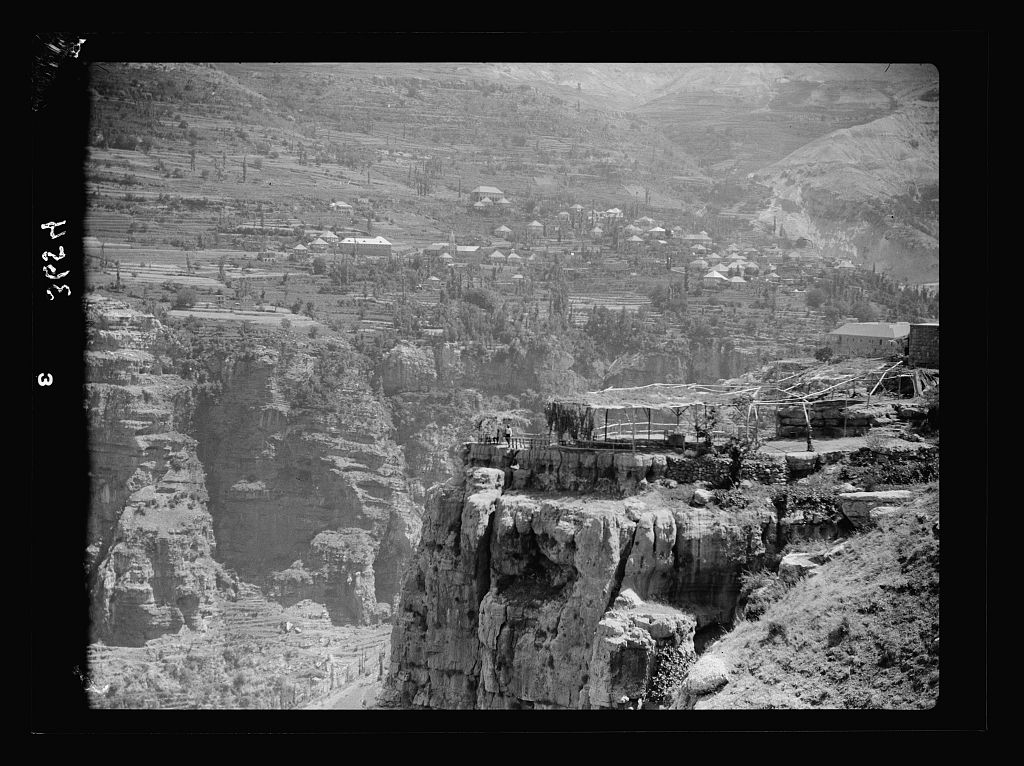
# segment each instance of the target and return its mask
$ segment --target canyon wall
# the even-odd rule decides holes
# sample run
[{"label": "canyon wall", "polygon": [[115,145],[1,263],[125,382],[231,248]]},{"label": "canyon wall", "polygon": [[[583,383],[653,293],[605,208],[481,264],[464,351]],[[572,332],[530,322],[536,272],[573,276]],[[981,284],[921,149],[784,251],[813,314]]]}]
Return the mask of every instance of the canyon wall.
[{"label": "canyon wall", "polygon": [[371,389],[365,368],[350,349],[340,343],[324,346],[289,339],[273,346],[259,342],[244,354],[221,358],[218,354],[204,357],[222,391],[203,400],[197,430],[203,462],[208,466],[211,507],[223,561],[246,579],[259,582],[268,577],[279,597],[297,600],[311,598],[326,605],[336,622],[374,623],[388,617],[403,565],[418,538],[418,515],[407,490],[403,455],[391,438],[392,428],[387,410]]},{"label": "canyon wall", "polygon": [[164,329],[155,319],[114,301],[90,301],[86,399],[89,426],[91,494],[86,559],[91,597],[91,626],[94,640],[137,646],[161,634],[178,631],[183,625],[200,631],[215,602],[218,591],[231,591],[236,584],[214,558],[216,550],[203,467],[198,459],[195,439],[189,436],[196,410],[195,384],[174,374],[161,374],[159,358],[152,353]]},{"label": "canyon wall", "polygon": [[[634,386],[666,381],[713,382],[758,368],[758,359],[738,349],[727,349],[718,344],[695,345],[689,355],[655,351],[617,360],[602,379],[588,381],[572,369],[576,360],[555,351],[546,355],[529,354],[513,362],[506,351],[461,350],[454,344],[441,344],[432,347],[400,342],[382,358],[376,372],[395,426],[394,440],[404,449],[412,496],[418,504],[424,501],[426,489],[462,470],[461,444],[473,436],[475,414],[485,408],[485,397],[533,393],[537,397],[536,410],[540,411],[544,392],[560,395],[607,386]],[[542,431],[546,428],[539,415],[531,430]]]},{"label": "canyon wall", "polygon": [[[622,488],[637,485],[611,482],[606,492],[567,494],[552,486],[544,493],[514,488],[516,468],[496,466],[527,463],[504,456],[468,458],[463,475],[429,493],[420,547],[406,578],[393,632],[391,669],[382,701],[387,706],[422,708],[578,708],[611,707],[649,696],[660,666],[693,659],[695,638],[701,631],[732,622],[743,570],[760,566],[777,553],[778,515],[767,497],[739,504],[719,504],[708,492],[657,478],[645,493],[623,495]],[[567,485],[584,486],[586,482],[568,477],[577,468],[563,471]]]},{"label": "canyon wall", "polygon": [[239,579],[261,585],[284,604],[311,598],[325,605],[336,623],[375,624],[387,619],[396,600],[401,574],[419,536],[419,511],[409,492],[403,452],[393,439],[394,428],[381,396],[372,388],[368,363],[342,341],[319,343],[271,334],[257,336],[235,326],[205,335],[201,328],[174,329],[118,301],[92,298],[89,305],[90,326],[86,404],[89,412],[92,495],[89,512],[88,556],[94,641],[133,645],[182,629],[203,630],[204,621],[224,598],[234,598]]}]

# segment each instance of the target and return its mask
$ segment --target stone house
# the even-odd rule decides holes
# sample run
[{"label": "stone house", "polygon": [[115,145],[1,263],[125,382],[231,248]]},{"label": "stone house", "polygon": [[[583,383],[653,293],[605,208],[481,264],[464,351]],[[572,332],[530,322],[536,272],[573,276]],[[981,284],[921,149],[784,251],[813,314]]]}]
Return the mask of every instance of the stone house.
[{"label": "stone house", "polygon": [[503,198],[504,194],[500,189],[490,186],[478,186],[470,192],[470,200],[473,202],[479,202],[488,197],[493,204],[494,200]]},{"label": "stone house", "polygon": [[890,323],[880,322],[846,323],[826,336],[826,344],[838,355],[861,357],[885,357],[895,354],[903,354],[907,352],[908,337],[910,332],[910,324],[905,322]]}]

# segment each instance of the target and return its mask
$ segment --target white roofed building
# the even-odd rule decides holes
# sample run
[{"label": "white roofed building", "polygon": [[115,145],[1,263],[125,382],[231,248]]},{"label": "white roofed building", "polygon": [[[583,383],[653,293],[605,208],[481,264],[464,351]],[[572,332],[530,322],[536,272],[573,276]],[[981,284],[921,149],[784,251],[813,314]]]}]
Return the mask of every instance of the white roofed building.
[{"label": "white roofed building", "polygon": [[340,253],[358,256],[391,257],[392,253],[392,243],[380,236],[375,237],[348,237],[341,240],[339,248]]},{"label": "white roofed building", "polygon": [[470,200],[477,203],[486,197],[492,198],[490,200],[503,198],[504,194],[501,190],[495,187],[482,185],[477,187],[470,192]]},{"label": "white roofed building", "polygon": [[714,270],[710,270],[702,277],[702,283],[705,288],[716,288],[726,286],[729,284],[729,278]]}]

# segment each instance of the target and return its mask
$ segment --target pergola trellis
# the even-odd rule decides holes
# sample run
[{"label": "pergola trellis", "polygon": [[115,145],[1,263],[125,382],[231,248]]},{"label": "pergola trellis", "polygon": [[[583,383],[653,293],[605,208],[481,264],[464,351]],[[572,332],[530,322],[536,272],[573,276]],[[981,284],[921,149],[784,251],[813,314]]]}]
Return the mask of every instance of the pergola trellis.
[{"label": "pergola trellis", "polygon": [[[877,359],[858,359],[840,363],[814,365],[775,381],[708,384],[653,384],[639,387],[611,388],[550,401],[545,409],[550,432],[561,438],[565,433],[574,441],[613,441],[609,437],[609,413],[624,413],[632,444],[643,437],[645,423],[647,440],[653,440],[653,412],[671,412],[675,418],[674,427],[677,431],[683,415],[693,409],[695,430],[699,430],[695,407],[700,407],[707,424],[708,408],[732,407],[744,412],[743,438],[757,443],[760,429],[759,407],[801,405],[807,426],[808,449],[811,449],[811,422],[808,407],[811,403],[827,399],[844,399],[859,398],[855,391],[867,391],[866,400],[870,401],[885,380],[905,376],[913,377],[915,394],[934,384],[938,379],[927,371],[900,369],[904,363]],[[615,423],[614,435],[621,439],[622,423]],[[656,423],[660,427],[673,423]]]},{"label": "pergola trellis", "polygon": [[[632,443],[642,438],[644,424],[648,441],[653,438],[653,412],[671,412],[675,418],[675,423],[657,423],[658,427],[670,425],[677,429],[684,414],[693,408],[700,407],[707,423],[707,408],[742,404],[750,400],[760,387],[749,385],[652,384],[647,386],[628,388],[610,388],[600,391],[586,393],[570,399],[550,401],[546,409],[550,431],[555,431],[559,437],[566,433],[574,439],[589,440],[600,433],[601,441],[609,441],[609,421],[611,413],[620,413],[626,416]],[[622,423],[615,423],[615,434],[620,435]],[[637,412],[643,412],[644,418],[637,417]],[[638,425],[642,432],[638,436]]]}]

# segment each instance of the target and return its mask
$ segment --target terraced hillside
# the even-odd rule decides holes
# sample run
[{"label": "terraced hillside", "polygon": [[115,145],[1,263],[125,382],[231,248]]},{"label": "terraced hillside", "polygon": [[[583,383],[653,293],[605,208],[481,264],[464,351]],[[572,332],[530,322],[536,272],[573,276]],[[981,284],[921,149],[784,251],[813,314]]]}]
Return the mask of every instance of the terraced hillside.
[{"label": "terraced hillside", "polygon": [[[431,486],[462,470],[457,448],[496,413],[512,413],[538,432],[547,398],[602,387],[732,379],[783,356],[810,356],[837,319],[851,313],[934,317],[938,303],[864,271],[841,272],[814,242],[767,230],[764,212],[790,207],[769,177],[745,178],[736,164],[787,152],[790,144],[851,120],[888,112],[914,83],[871,85],[864,71],[678,67],[674,65],[220,64],[108,64],[93,71],[93,116],[87,165],[87,278],[95,327],[90,355],[90,413],[96,481],[89,555],[94,595],[96,678],[112,687],[96,703],[108,706],[289,706],[320,703],[352,674],[329,671],[316,641],[330,641],[339,657],[393,616]],[[468,196],[477,185],[498,186],[506,200],[474,210]],[[343,239],[386,237],[391,255],[356,253]],[[707,268],[723,269],[733,280],[722,290],[703,284]],[[291,620],[303,633],[281,631]]]}]

